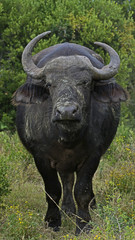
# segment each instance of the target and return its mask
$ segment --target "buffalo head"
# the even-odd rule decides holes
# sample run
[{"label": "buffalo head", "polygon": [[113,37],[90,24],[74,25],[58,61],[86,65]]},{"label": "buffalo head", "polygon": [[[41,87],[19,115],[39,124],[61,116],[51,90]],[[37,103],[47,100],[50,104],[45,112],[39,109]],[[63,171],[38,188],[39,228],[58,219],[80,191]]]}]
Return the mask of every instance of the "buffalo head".
[{"label": "buffalo head", "polygon": [[46,32],[39,35],[32,40],[30,42],[25,48],[22,57],[22,62],[24,70],[27,74],[27,83],[21,87],[19,91],[16,92],[14,98],[15,103],[41,103],[49,97],[52,106],[51,113],[51,123],[56,126],[59,131],[60,139],[64,140],[65,135],[68,140],[72,141],[81,133],[81,129],[86,129],[88,121],[88,113],[90,110],[90,96],[94,86],[100,84],[107,84],[114,81],[113,76],[117,73],[120,62],[118,54],[111,47],[104,43],[95,42],[95,44],[103,47],[109,54],[111,59],[109,64],[105,66],[103,64],[100,60],[100,56],[91,50],[80,45],[69,43],[58,44],[42,51],[33,57],[32,56],[32,50],[39,40],[51,32]]}]

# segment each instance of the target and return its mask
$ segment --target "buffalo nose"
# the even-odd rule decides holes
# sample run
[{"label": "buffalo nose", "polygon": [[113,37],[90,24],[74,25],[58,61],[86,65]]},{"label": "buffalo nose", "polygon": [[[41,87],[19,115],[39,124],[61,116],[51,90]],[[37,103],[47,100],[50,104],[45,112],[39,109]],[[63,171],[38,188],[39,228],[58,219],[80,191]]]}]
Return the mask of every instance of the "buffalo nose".
[{"label": "buffalo nose", "polygon": [[71,120],[75,118],[76,118],[76,117],[78,114],[78,109],[79,109],[77,105],[70,105],[68,106],[57,106],[56,111],[56,116],[59,117],[61,118],[59,119]]}]

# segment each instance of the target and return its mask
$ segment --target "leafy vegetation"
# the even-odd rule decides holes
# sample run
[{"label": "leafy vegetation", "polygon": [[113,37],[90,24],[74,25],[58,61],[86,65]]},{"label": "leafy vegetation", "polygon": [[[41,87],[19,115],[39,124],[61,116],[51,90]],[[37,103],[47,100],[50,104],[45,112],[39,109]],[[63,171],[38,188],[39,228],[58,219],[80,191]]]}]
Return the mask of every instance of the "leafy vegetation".
[{"label": "leafy vegetation", "polygon": [[30,40],[40,33],[49,30],[53,31],[51,35],[47,37],[39,43],[35,50],[36,53],[42,49],[58,43],[67,41],[77,43],[88,47],[94,49],[104,57],[106,62],[108,62],[108,56],[104,55],[104,51],[99,48],[94,46],[93,42],[98,41],[105,42],[109,44],[117,51],[120,56],[121,62],[121,67],[117,76],[117,80],[123,87],[127,88],[131,96],[131,99],[128,104],[123,110],[125,115],[131,126],[134,125],[135,112],[133,102],[135,100],[133,91],[135,83],[134,79],[135,65],[135,28],[133,11],[134,7],[134,1],[123,1],[123,5],[121,1],[99,0],[90,1],[88,0],[64,0],[66,1],[58,0],[38,0],[1,0],[0,5],[0,20],[1,24],[0,33],[0,62],[1,66],[0,73],[0,130],[8,129],[13,130],[15,127],[15,109],[11,104],[12,95],[17,88],[24,83],[26,76],[22,68],[21,61],[21,56],[24,48]]},{"label": "leafy vegetation", "polygon": [[3,193],[1,197],[0,208],[0,239],[13,240],[30,239],[28,240],[51,239],[83,240],[94,239],[107,240],[114,239],[133,240],[135,237],[135,175],[135,132],[128,127],[124,127],[122,122],[111,146],[101,160],[98,170],[95,175],[94,180],[94,191],[96,195],[97,203],[97,209],[93,210],[90,209],[92,219],[93,229],[90,234],[83,234],[77,238],[74,234],[75,230],[75,219],[67,216],[63,214],[62,225],[60,232],[55,233],[44,224],[44,216],[47,209],[47,204],[45,200],[44,187],[42,180],[35,166],[32,158],[23,147],[18,138],[17,134],[11,135],[5,132],[0,132],[0,143],[1,147],[0,166],[4,158],[4,164],[7,166],[4,182],[8,182],[8,188],[11,192],[7,192],[7,186],[3,184]]}]

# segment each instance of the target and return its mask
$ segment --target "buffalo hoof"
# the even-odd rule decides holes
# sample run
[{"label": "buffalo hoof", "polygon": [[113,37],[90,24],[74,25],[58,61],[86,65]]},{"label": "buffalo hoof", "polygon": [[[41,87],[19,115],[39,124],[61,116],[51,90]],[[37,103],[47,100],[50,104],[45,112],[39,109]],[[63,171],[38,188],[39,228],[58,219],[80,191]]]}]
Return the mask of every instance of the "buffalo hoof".
[{"label": "buffalo hoof", "polygon": [[58,231],[60,230],[61,222],[61,217],[60,212],[58,212],[54,214],[50,215],[48,211],[45,218],[45,222],[47,222],[47,226],[53,229],[53,231],[57,232]]},{"label": "buffalo hoof", "polygon": [[48,227],[52,228],[54,232],[56,232],[60,230],[61,222],[62,221],[54,220],[56,219],[52,220],[49,222],[48,223]]},{"label": "buffalo hoof", "polygon": [[97,205],[96,204],[95,196],[90,202],[90,208],[92,209],[96,209]]},{"label": "buffalo hoof", "polygon": [[86,224],[84,228],[83,226],[82,230],[81,227],[77,226],[79,227],[76,227],[76,230],[75,235],[77,236],[81,234],[82,233],[84,233],[89,234],[92,229],[92,226],[90,224]]}]

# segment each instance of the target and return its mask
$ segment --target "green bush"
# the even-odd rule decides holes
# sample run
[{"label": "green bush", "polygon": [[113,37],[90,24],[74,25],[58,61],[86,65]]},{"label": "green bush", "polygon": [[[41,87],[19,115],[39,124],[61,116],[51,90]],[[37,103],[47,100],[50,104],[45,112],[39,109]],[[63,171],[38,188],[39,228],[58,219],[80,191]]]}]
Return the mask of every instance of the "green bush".
[{"label": "green bush", "polygon": [[[37,239],[37,240],[41,238],[41,234],[37,231],[37,228],[39,228],[39,222],[41,218],[41,216],[33,210],[30,210],[27,205],[27,200],[24,204],[25,212],[22,212],[22,210],[19,205],[11,205],[7,210],[8,214],[6,223],[4,226],[4,230],[8,229],[6,236],[10,239],[20,239],[20,236],[24,236],[24,239]],[[34,235],[34,238],[33,237]]]},{"label": "green bush", "polygon": [[98,216],[104,223],[101,230],[98,225],[97,227],[97,223],[93,223],[93,229],[94,233],[96,231],[97,233],[94,239],[108,239],[106,240],[113,239],[118,239],[129,240],[134,239],[135,235],[134,226],[135,216],[135,212],[133,206],[133,199],[129,202],[128,206],[130,209],[130,215],[128,214],[127,209],[123,209],[124,204],[122,199],[119,195],[115,194],[114,196],[113,194],[113,201],[110,202],[109,203],[107,199],[105,206],[102,206],[98,204],[97,210],[95,212]]},{"label": "green bush", "polygon": [[[75,42],[97,50],[106,60],[108,63],[108,55],[104,57],[104,51],[93,45],[93,41],[102,41],[111,45],[119,53],[121,60],[121,65],[119,73],[117,77],[118,82],[124,87],[128,89],[132,96],[134,97],[133,91],[135,83],[134,79],[135,63],[135,40],[134,35],[135,25],[132,16],[132,12],[129,7],[128,11],[123,11],[123,4],[117,4],[116,1],[100,0],[89,1],[89,0],[76,1],[68,0],[64,1],[58,0],[53,1],[51,0],[38,0],[1,0],[0,7],[0,20],[1,24],[0,33],[0,62],[1,66],[0,75],[1,80],[0,83],[0,129],[14,129],[15,114],[15,110],[11,103],[12,94],[20,85],[24,83],[26,75],[23,71],[21,64],[21,55],[24,48],[31,39],[40,33],[48,30],[52,30],[52,35],[47,37],[39,43],[35,51],[36,52],[42,49],[58,43],[67,41],[71,42]],[[124,113],[129,120],[133,113],[133,117],[135,113],[131,100],[128,107],[123,107],[123,115]]]},{"label": "green bush", "polygon": [[8,167],[6,162],[3,156],[1,159],[0,157],[0,202],[2,197],[2,196],[7,195],[10,191],[10,186],[8,178]]},{"label": "green bush", "polygon": [[[127,161],[124,162],[119,164],[117,164],[117,168],[112,169],[109,174],[109,179],[107,179],[105,183],[108,188],[109,192],[110,193],[114,191],[114,189],[118,189],[120,193],[128,193],[126,194],[133,192],[135,188],[135,172],[134,163]],[[131,151],[128,149],[127,147],[127,151]]]},{"label": "green bush", "polygon": [[[25,170],[29,165],[32,161],[31,155],[25,150],[20,141],[16,133],[13,136],[8,133],[4,132],[0,132],[0,147],[1,145],[0,152],[0,198],[5,195],[6,195],[11,191],[12,187],[12,185],[21,180],[24,181],[24,176]],[[21,172],[18,172],[18,169],[21,169]],[[11,147],[12,145],[12,149]]]},{"label": "green bush", "polygon": [[118,128],[115,138],[112,143],[108,150],[107,151],[104,157],[108,160],[108,163],[112,166],[116,165],[114,164],[120,161],[119,160],[122,162],[130,160],[128,161],[134,162],[135,158],[135,144],[134,146],[135,139],[134,130],[129,127],[131,126],[125,126],[127,125],[122,122],[121,122]]},{"label": "green bush", "polygon": [[[10,187],[11,187],[9,177],[10,173],[9,175],[9,168],[8,163],[5,152],[6,152],[5,148],[5,144],[4,143],[6,140],[6,138],[9,138],[7,134],[0,133],[0,201],[2,200],[2,196],[7,195],[10,191],[11,190]],[[4,138],[5,136],[5,140]]]}]

